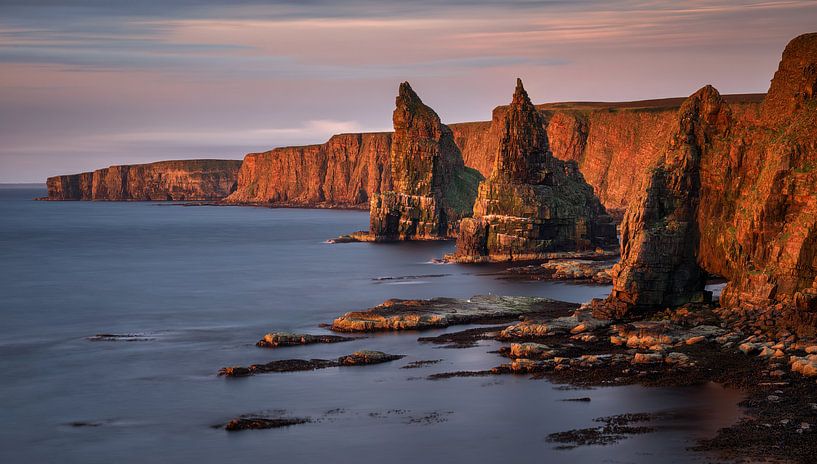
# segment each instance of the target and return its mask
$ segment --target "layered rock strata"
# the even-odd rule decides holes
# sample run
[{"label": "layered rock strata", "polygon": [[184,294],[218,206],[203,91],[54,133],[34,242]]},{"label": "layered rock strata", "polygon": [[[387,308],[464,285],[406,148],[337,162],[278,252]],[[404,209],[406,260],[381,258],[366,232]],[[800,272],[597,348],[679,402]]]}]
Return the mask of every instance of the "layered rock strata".
[{"label": "layered rock strata", "polygon": [[[554,103],[537,105],[546,127],[551,150],[556,158],[577,162],[581,172],[608,211],[618,217],[637,191],[647,169],[658,158],[661,146],[671,134],[676,113],[683,99],[671,99],[618,103]],[[391,133],[337,134],[324,144],[278,148],[262,153],[247,154],[238,177],[236,191],[228,200],[234,204],[260,204],[274,206],[369,208],[372,194],[392,190],[390,161]],[[496,155],[487,142],[491,121],[447,124],[466,165],[477,170],[485,177],[491,175]],[[92,199],[93,172],[63,177],[49,193],[49,199]],[[763,94],[725,96],[737,117],[752,119],[756,117]],[[154,198],[166,197],[164,190],[157,189],[152,193]],[[100,193],[98,200],[122,200],[117,197],[106,198]]]},{"label": "layered rock strata", "polygon": [[135,165],[119,165],[84,173],[51,177],[47,179],[48,200],[106,200],[117,201],[140,200],[173,200],[177,201],[210,200],[220,200],[235,189],[239,169],[242,162],[238,160],[177,160]]},{"label": "layered rock strata", "polygon": [[457,241],[456,253],[450,259],[458,261],[508,261],[543,258],[546,253],[559,250],[584,249],[616,244],[616,232],[612,220],[578,171],[576,164],[555,159],[550,151],[542,117],[532,104],[520,80],[518,80],[511,106],[495,110],[487,142],[494,147],[495,159],[493,173],[480,185],[473,211],[473,217],[462,221]]},{"label": "layered rock strata", "polygon": [[392,184],[391,190],[373,194],[370,206],[370,235],[377,241],[444,238],[453,235],[460,218],[469,213],[476,194],[476,187],[481,177],[476,171],[465,167],[459,150],[448,127],[442,124],[438,115],[420,100],[407,81],[400,85],[393,117],[394,130],[390,151],[390,161]]},{"label": "layered rock strata", "polygon": [[638,200],[632,203],[622,226],[622,260],[614,271],[614,289],[606,304],[607,312],[617,317],[641,309],[676,305],[702,298],[704,273],[722,276],[729,281],[720,299],[724,307],[744,311],[759,307],[777,310],[784,316],[775,323],[788,322],[799,330],[817,326],[817,137],[817,34],[806,34],[789,42],[758,119],[735,118],[731,107],[712,87],[705,87],[686,100],[678,114],[675,134],[649,177]]},{"label": "layered rock strata", "polygon": [[226,199],[227,203],[242,204],[264,204],[277,206],[330,207],[364,208],[368,206],[372,193],[390,190],[392,185],[389,155],[391,147],[392,134],[388,133],[337,134],[324,144],[294,147],[276,148],[268,152],[248,154],[245,158],[238,176],[237,190]]}]

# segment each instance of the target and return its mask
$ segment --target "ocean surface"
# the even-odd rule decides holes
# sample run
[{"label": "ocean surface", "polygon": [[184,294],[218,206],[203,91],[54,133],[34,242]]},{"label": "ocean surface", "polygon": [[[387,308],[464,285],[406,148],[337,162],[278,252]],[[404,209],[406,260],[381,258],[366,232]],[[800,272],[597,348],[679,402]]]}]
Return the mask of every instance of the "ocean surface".
[{"label": "ocean surface", "polygon": [[[0,187],[0,427],[0,463],[320,462],[363,463],[469,462],[628,463],[706,462],[707,456],[686,451],[696,438],[710,436],[739,417],[739,393],[712,385],[690,388],[619,387],[564,391],[545,381],[512,376],[425,380],[431,373],[489,368],[506,361],[493,352],[499,345],[490,341],[469,349],[447,349],[417,342],[417,336],[433,336],[446,330],[372,336],[348,343],[265,350],[253,346],[267,331],[282,330],[323,333],[319,326],[346,311],[371,307],[388,298],[466,297],[476,294],[536,295],[577,302],[606,295],[609,287],[504,281],[486,274],[490,267],[432,264],[432,260],[452,250],[453,243],[327,244],[326,239],[368,227],[368,213],[349,211],[167,205],[154,203],[49,202],[31,201],[46,192],[38,186]],[[592,419],[627,412],[682,411],[684,419],[659,424],[657,432],[628,438],[615,445],[558,450],[545,439],[550,433],[599,425]],[[220,367],[291,358],[333,358],[360,349],[373,349],[407,356],[403,360],[380,365],[228,379],[216,376]],[[238,415],[273,412],[311,418],[314,422],[280,429],[228,433],[217,426]],[[101,333],[138,334],[144,341],[92,341],[87,338]],[[440,363],[417,369],[400,369],[411,361],[440,359]],[[587,396],[592,402],[566,402],[560,400]],[[382,277],[430,276],[387,280]]]}]

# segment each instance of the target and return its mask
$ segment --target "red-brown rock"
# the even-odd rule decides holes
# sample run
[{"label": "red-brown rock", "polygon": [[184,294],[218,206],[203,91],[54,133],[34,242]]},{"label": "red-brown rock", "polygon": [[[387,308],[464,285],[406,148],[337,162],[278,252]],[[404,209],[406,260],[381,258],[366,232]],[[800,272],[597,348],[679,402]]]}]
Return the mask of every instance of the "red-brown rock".
[{"label": "red-brown rock", "polygon": [[479,187],[479,194],[474,205],[474,217],[462,221],[455,254],[450,258],[459,261],[504,261],[534,259],[556,250],[592,248],[615,244],[615,227],[598,200],[593,194],[593,189],[585,182],[574,163],[555,159],[549,150],[547,136],[541,115],[532,104],[519,79],[511,105],[495,109],[487,145],[496,147],[494,171]]},{"label": "red-brown rock", "polygon": [[235,160],[177,160],[135,165],[120,165],[79,174],[50,177],[47,182],[49,200],[105,200],[118,201],[141,200],[173,200],[177,201],[210,200],[221,200],[235,189],[237,176],[241,161]]}]

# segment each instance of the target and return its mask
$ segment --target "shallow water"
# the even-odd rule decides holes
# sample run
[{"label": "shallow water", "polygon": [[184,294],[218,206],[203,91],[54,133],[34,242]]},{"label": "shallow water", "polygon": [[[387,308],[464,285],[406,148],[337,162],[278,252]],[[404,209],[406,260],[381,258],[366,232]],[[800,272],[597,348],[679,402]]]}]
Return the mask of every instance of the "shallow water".
[{"label": "shallow water", "polygon": [[[373,306],[388,298],[465,297],[482,293],[545,296],[579,303],[608,293],[609,287],[505,281],[486,274],[491,267],[432,264],[430,260],[452,250],[452,243],[326,244],[325,239],[367,227],[368,214],[352,211],[177,206],[148,203],[31,202],[43,189],[0,188],[0,370],[0,462],[213,462],[261,460],[389,462],[694,462],[706,458],[685,451],[695,437],[711,435],[738,417],[738,393],[713,385],[680,389],[625,387],[563,392],[547,382],[512,376],[426,381],[425,376],[437,372],[490,368],[503,362],[491,341],[470,349],[443,349],[416,341],[418,333],[378,335],[348,343],[269,350],[257,349],[253,343],[269,330],[320,331],[317,326],[345,311]],[[611,446],[557,450],[544,439],[550,433],[596,425],[591,419],[616,413],[686,410],[685,420],[662,423],[658,432],[631,438]],[[359,349],[375,349],[408,357],[383,365],[227,379],[215,376],[219,367],[288,358],[335,357]],[[314,418],[314,422],[282,429],[231,433],[212,427],[240,414],[279,410],[293,416]],[[98,333],[140,334],[149,341],[92,342],[86,338]],[[399,369],[413,360],[442,359],[440,363],[417,369]],[[592,397],[589,403],[559,401],[580,396]]]}]

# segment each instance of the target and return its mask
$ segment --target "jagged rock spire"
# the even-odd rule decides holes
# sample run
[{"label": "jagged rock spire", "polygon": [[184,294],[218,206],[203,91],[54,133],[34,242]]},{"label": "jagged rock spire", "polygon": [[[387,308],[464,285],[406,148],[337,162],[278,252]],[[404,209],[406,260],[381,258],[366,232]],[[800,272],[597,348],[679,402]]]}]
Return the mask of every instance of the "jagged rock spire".
[{"label": "jagged rock spire", "polygon": [[540,184],[544,178],[543,171],[545,163],[549,155],[548,150],[548,143],[542,117],[536,109],[525,90],[521,79],[517,79],[516,86],[511,103],[500,117],[495,117],[492,126],[493,133],[498,134],[499,144],[494,174],[513,182]]},{"label": "jagged rock spire", "polygon": [[393,116],[393,121],[395,134],[404,133],[408,135],[428,138],[439,139],[441,135],[441,122],[439,117],[434,110],[424,104],[420,98],[412,88],[408,82],[402,82],[399,87],[398,95],[396,98],[396,106]]},{"label": "jagged rock spire", "polygon": [[467,171],[450,129],[442,123],[434,110],[425,105],[407,82],[402,82],[399,87],[393,118],[394,128],[390,153],[390,161],[393,186],[391,190],[373,196],[370,206],[370,232],[375,240],[392,240],[442,238],[452,233],[453,225],[464,215],[470,213],[479,179]]},{"label": "jagged rock spire", "polygon": [[763,114],[764,120],[772,124],[785,123],[793,113],[807,106],[808,102],[817,98],[817,33],[807,33],[799,36],[791,40],[786,47],[763,104]]}]

